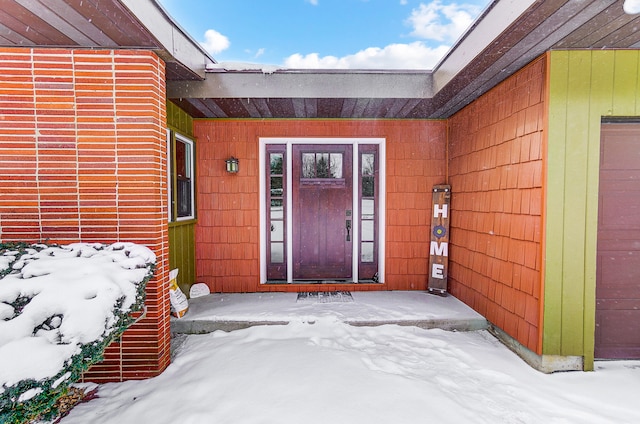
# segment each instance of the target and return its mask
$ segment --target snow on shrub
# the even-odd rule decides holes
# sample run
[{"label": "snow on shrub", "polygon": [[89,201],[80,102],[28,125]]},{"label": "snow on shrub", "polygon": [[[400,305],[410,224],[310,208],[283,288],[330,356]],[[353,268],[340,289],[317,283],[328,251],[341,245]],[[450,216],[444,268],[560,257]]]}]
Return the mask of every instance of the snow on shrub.
[{"label": "snow on shrub", "polygon": [[111,245],[79,243],[62,246],[39,244],[31,245],[24,243],[0,243],[0,423],[24,423],[37,417],[48,419],[56,416],[54,403],[67,392],[70,385],[78,380],[90,365],[102,360],[105,348],[122,334],[126,328],[134,322],[131,312],[143,310],[146,284],[152,276],[156,259],[152,251],[143,246],[130,243],[116,243]]}]

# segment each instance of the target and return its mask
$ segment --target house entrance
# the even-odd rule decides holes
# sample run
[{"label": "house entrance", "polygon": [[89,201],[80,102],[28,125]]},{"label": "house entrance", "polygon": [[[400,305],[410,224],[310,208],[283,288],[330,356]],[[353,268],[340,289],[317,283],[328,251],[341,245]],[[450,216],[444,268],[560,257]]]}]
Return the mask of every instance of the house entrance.
[{"label": "house entrance", "polygon": [[381,282],[383,249],[381,225],[385,221],[382,215],[384,199],[380,194],[384,185],[382,158],[384,154],[383,139],[261,139],[261,233],[263,242],[261,246],[261,280],[266,283],[340,283]]}]

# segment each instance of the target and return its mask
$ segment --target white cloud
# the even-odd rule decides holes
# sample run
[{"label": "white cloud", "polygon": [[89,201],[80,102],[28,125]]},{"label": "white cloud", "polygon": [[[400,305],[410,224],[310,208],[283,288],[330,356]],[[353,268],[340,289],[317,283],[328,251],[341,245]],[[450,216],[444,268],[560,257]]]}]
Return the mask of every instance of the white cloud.
[{"label": "white cloud", "polygon": [[640,0],[625,0],[624,5],[623,7],[625,12],[628,14],[636,14],[640,13]]},{"label": "white cloud", "polygon": [[318,4],[318,0],[304,0],[307,2],[311,4],[312,5],[317,6]]},{"label": "white cloud", "polygon": [[255,51],[251,49],[244,49],[243,51],[247,56],[251,56],[254,59],[258,58],[264,55],[266,51],[266,49],[264,48],[260,48],[256,50]]},{"label": "white cloud", "polygon": [[305,55],[297,54],[292,55],[285,59],[284,67],[291,69],[432,69],[441,57],[449,50],[449,46],[443,45],[432,48],[419,41],[408,44],[392,44],[383,48],[371,47],[343,57],[327,56],[322,57],[315,53]]},{"label": "white cloud", "polygon": [[406,21],[414,28],[410,35],[429,40],[454,42],[471,24],[480,11],[480,7],[469,4],[459,4],[455,3],[447,4],[443,4],[440,0],[436,0],[427,4],[421,3],[417,9],[413,9],[411,15]]},{"label": "white cloud", "polygon": [[400,0],[400,5],[406,5],[408,4],[408,0]]},{"label": "white cloud", "polygon": [[210,29],[205,32],[205,41],[201,43],[206,50],[212,54],[216,54],[221,52],[225,50],[230,46],[230,42],[228,38],[220,33],[212,29]]}]

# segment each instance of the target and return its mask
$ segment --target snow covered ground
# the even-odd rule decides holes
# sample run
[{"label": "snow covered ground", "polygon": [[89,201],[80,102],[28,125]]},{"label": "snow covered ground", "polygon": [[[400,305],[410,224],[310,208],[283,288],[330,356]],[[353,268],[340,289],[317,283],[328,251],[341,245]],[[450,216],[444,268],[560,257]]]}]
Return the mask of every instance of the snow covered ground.
[{"label": "snow covered ground", "polygon": [[640,361],[597,362],[595,372],[575,372],[546,375],[535,371],[485,331],[465,333],[392,325],[357,327],[346,324],[336,317],[325,316],[312,323],[302,318],[287,325],[259,326],[227,333],[219,331],[204,335],[189,335],[179,349],[173,362],[163,374],[153,379],[102,385],[97,398],[78,406],[60,423],[64,424],[83,423],[175,423],[188,424],[211,423],[296,423],[345,423],[354,424],[393,423],[403,424],[420,423],[640,423],[638,396],[640,392]]}]

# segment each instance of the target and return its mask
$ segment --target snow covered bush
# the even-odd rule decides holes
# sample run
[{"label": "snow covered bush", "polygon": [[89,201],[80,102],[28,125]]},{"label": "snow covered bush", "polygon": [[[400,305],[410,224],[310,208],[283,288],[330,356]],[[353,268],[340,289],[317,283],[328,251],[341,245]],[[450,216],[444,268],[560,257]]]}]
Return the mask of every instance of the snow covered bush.
[{"label": "snow covered bush", "polygon": [[54,404],[91,365],[102,360],[105,348],[122,334],[126,328],[134,322],[131,312],[143,310],[146,284],[153,274],[156,258],[152,251],[143,246],[130,243],[116,243],[111,245],[79,243],[64,246],[20,243],[0,243],[0,423],[25,423],[37,417],[48,419],[56,416]]}]

